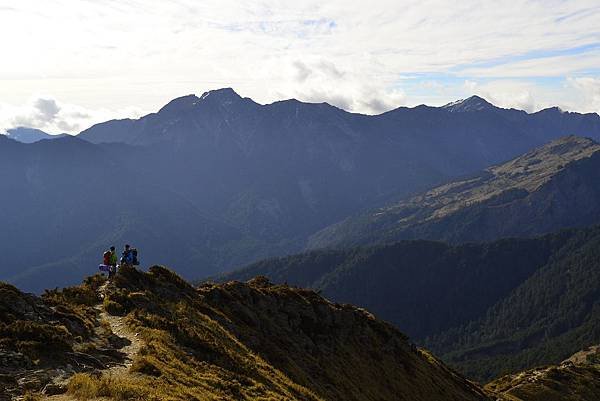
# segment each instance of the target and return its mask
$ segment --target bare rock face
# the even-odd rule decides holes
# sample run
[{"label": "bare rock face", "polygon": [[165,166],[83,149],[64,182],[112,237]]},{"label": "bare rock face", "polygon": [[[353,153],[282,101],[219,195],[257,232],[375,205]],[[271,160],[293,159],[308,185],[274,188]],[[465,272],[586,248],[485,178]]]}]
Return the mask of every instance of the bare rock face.
[{"label": "bare rock face", "polygon": [[6,372],[14,370],[23,369],[27,369],[32,367],[32,361],[21,353],[7,350],[0,350],[0,372]]}]

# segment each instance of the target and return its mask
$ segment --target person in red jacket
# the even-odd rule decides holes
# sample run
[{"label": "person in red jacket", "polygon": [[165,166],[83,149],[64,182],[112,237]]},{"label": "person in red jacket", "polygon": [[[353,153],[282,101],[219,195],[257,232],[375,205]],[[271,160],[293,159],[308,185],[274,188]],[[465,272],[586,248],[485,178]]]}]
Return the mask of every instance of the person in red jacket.
[{"label": "person in red jacket", "polygon": [[109,250],[105,252],[104,251],[103,258],[103,264],[106,266],[110,266],[111,262],[111,251]]}]

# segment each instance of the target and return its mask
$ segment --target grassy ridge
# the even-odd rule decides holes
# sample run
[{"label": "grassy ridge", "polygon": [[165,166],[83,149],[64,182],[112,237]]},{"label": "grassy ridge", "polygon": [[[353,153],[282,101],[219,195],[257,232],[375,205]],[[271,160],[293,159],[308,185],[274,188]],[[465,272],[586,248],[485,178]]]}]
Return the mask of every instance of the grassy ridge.
[{"label": "grassy ridge", "polygon": [[89,375],[78,376],[71,381],[70,393],[82,399],[106,395],[119,399],[124,391],[131,399],[208,400],[419,400],[442,399],[480,400],[486,398],[481,389],[453,372],[427,353],[414,348],[403,334],[364,311],[347,305],[331,304],[313,291],[272,285],[265,280],[257,279],[247,283],[232,282],[221,285],[206,285],[196,289],[165,268],[155,266],[147,274],[130,269],[123,270],[107,295],[114,312],[126,316],[130,326],[140,333],[145,343],[133,365],[127,382],[113,381],[107,386],[107,378],[95,378]]}]

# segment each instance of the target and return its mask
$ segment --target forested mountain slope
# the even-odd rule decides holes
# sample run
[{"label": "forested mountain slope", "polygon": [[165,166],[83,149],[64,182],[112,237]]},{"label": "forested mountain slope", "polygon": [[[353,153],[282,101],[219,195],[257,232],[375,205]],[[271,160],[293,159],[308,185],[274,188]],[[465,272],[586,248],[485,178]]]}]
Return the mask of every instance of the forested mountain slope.
[{"label": "forested mountain slope", "polygon": [[532,239],[506,239],[488,243],[451,246],[443,243],[426,241],[405,241],[393,244],[343,250],[325,250],[259,262],[243,270],[227,275],[225,279],[244,279],[261,273],[275,281],[314,288],[330,299],[365,307],[381,318],[401,327],[418,342],[431,348],[452,365],[470,377],[487,380],[500,374],[549,363],[557,363],[582,348],[600,342],[600,321],[596,315],[600,304],[600,227],[581,230],[569,230]]}]

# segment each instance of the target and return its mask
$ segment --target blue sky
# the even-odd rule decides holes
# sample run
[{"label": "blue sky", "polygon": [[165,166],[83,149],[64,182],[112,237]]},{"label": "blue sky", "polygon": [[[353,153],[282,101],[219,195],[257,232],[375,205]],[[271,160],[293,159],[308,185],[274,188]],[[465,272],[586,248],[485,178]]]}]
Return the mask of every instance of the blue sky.
[{"label": "blue sky", "polygon": [[136,117],[156,110],[174,97],[230,86],[239,93],[264,103],[292,97],[311,102],[327,102],[351,111],[374,114],[400,106],[441,105],[476,93],[503,107],[517,107],[531,112],[555,105],[570,111],[600,112],[600,5],[597,0],[544,0],[481,1],[403,0],[344,1],[300,0],[295,2],[268,0],[242,2],[230,0],[55,0],[51,2],[0,0],[0,34],[3,38],[4,62],[0,64],[0,130],[21,124],[50,131],[75,133],[91,124],[111,118]]}]

